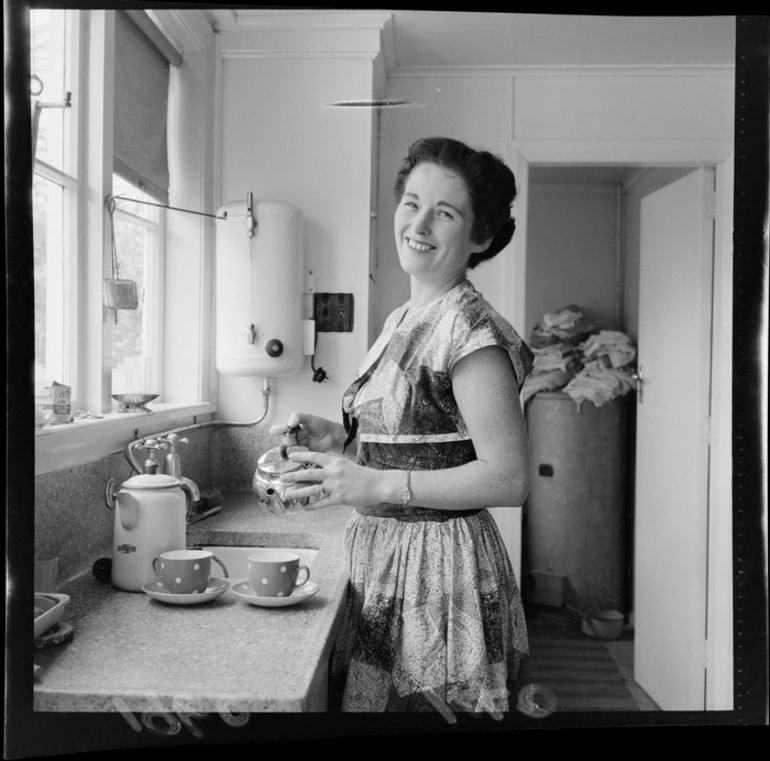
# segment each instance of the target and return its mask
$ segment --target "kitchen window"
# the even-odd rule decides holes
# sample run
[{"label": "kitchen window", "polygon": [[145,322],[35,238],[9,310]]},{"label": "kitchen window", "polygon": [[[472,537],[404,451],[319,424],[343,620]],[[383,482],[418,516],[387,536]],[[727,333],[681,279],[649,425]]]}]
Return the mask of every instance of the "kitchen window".
[{"label": "kitchen window", "polygon": [[[166,133],[168,108],[182,109],[191,90],[179,87],[169,107],[170,68],[182,66],[182,55],[165,49],[146,12],[33,8],[29,15],[32,114],[37,114],[37,149],[33,158],[33,224],[35,355],[34,382],[38,401],[53,380],[72,387],[72,413],[79,412],[72,424],[43,427],[36,435],[36,473],[47,472],[118,451],[144,431],[171,428],[214,412],[205,383],[192,390],[164,387],[164,345],[175,347],[192,319],[208,319],[204,305],[186,310],[185,319],[165,319],[170,297],[191,285],[178,274],[181,259],[178,253],[167,277],[166,236],[169,176],[166,141],[188,140],[175,153],[183,160],[198,159],[186,136]],[[103,283],[117,276],[136,282],[137,309],[105,309]],[[157,394],[151,413],[121,413],[112,395],[128,390]],[[200,350],[174,364],[184,378],[207,377],[210,359]],[[177,220],[171,237],[198,221]],[[198,340],[207,342],[206,322]]]},{"label": "kitchen window", "polygon": [[[73,409],[93,405],[93,400],[115,392],[161,393],[162,282],[165,214],[159,203],[167,200],[166,134],[165,129],[168,82],[168,64],[129,18],[122,12],[115,15],[114,119],[105,119],[105,130],[114,123],[116,155],[90,155],[106,167],[121,167],[102,188],[89,188],[78,149],[81,138],[89,141],[88,122],[80,118],[87,113],[88,81],[79,75],[85,51],[79,46],[81,14],[76,11],[33,8],[30,12],[34,158],[33,219],[35,299],[35,382],[37,395],[53,380],[71,386]],[[109,310],[109,327],[98,351],[89,350],[90,342],[79,340],[78,327],[82,320],[80,291],[83,286],[87,247],[78,236],[78,230],[89,226],[89,209],[78,201],[90,191],[108,192],[119,200],[107,204],[110,268],[102,274],[105,279],[121,277],[137,284],[138,308]],[[125,116],[136,106],[145,120],[150,112],[156,115],[149,125],[152,150],[145,150],[140,131],[144,123]],[[153,92],[149,108],[136,91],[135,62],[154,54],[153,66],[142,65],[141,90]],[[90,369],[99,364],[109,367],[104,389],[87,389],[88,380],[100,377]],[[152,196],[143,190],[145,184],[154,191]]]}]

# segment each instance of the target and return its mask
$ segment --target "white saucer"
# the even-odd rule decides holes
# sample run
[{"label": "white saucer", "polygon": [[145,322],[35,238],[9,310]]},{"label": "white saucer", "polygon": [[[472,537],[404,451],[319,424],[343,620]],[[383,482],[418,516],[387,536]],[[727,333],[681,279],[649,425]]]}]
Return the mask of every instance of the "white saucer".
[{"label": "white saucer", "polygon": [[284,607],[294,605],[308,599],[314,595],[319,591],[319,586],[313,582],[308,582],[301,587],[294,590],[288,597],[263,597],[257,595],[248,581],[244,581],[235,584],[231,587],[231,591],[240,599],[250,604],[265,607]]},{"label": "white saucer", "polygon": [[161,580],[149,582],[142,587],[143,591],[152,598],[164,603],[180,605],[193,605],[210,601],[218,597],[230,588],[230,584],[228,580],[216,577],[210,577],[207,588],[204,592],[184,594],[171,592]]}]

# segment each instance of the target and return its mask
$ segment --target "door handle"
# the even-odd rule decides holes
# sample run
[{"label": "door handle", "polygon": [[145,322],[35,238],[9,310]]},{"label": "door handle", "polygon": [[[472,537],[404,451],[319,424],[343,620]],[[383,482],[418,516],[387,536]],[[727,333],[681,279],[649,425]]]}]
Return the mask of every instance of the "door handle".
[{"label": "door handle", "polygon": [[637,371],[631,376],[636,382],[636,390],[638,398],[638,403],[641,404],[643,403],[643,390],[644,372],[643,367],[639,364]]}]

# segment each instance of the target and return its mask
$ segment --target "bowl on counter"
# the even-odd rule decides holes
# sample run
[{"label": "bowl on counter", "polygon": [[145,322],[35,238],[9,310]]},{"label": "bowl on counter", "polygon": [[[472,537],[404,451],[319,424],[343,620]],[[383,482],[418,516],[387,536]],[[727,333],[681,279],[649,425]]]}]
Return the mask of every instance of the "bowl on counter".
[{"label": "bowl on counter", "polygon": [[34,604],[35,608],[34,615],[34,636],[36,639],[41,636],[59,622],[70,599],[69,595],[54,593],[34,593]]}]

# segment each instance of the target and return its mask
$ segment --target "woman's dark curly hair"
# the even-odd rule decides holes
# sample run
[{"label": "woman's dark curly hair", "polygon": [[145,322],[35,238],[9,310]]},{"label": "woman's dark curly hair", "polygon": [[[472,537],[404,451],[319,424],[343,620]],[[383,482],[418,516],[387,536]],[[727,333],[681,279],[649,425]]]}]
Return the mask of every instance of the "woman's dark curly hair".
[{"label": "woman's dark curly hair", "polygon": [[478,151],[454,139],[438,137],[421,138],[411,145],[396,178],[394,189],[397,203],[401,200],[408,176],[415,167],[422,163],[429,162],[458,173],[464,179],[470,195],[474,222],[470,239],[475,243],[481,243],[492,237],[490,245],[483,251],[471,254],[468,265],[471,270],[482,262],[491,259],[509,243],[515,230],[515,222],[509,214],[516,195],[516,184],[514,175],[501,159],[486,151]]}]

